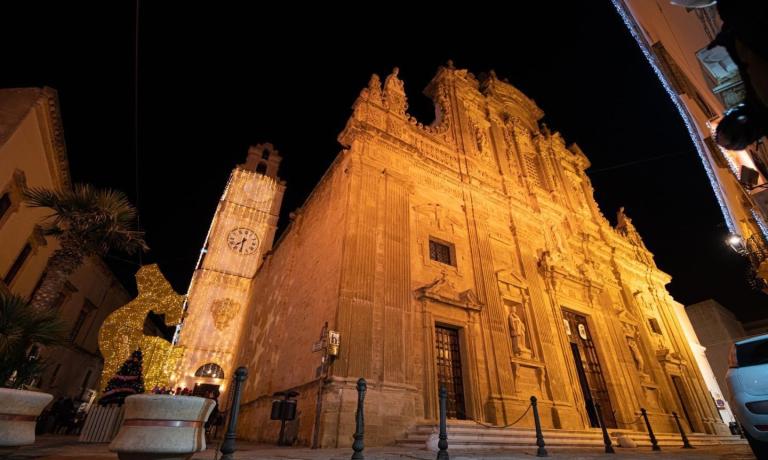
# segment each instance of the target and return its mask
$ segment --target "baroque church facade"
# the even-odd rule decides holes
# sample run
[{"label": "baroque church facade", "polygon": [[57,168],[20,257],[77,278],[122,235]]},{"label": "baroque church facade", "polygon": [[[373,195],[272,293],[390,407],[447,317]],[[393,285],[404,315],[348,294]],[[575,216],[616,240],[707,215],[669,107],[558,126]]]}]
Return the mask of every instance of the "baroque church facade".
[{"label": "baroque church facade", "polygon": [[[658,269],[629,217],[621,210],[613,227],[598,209],[587,174],[588,159],[575,143],[567,147],[562,137],[539,123],[544,114],[533,101],[493,73],[479,77],[449,64],[440,68],[424,92],[435,102],[436,120],[427,127],[408,114],[404,87],[396,70],[382,82],[374,75],[353,106],[353,113],[339,139],[343,149],[272,248],[272,238],[284,186],[274,169],[235,168],[247,181],[230,180],[209,236],[208,258],[195,275],[180,343],[187,348],[179,376],[187,384],[225,385],[240,364],[249,369],[241,403],[238,431],[243,438],[273,442],[280,422],[269,422],[274,392],[297,390],[298,416],[288,429],[298,444],[328,447],[352,445],[357,378],[366,377],[366,445],[388,445],[403,437],[411,426],[438,421],[438,387],[448,388],[448,418],[501,426],[516,421],[536,395],[544,429],[583,430],[598,426],[595,404],[600,404],[607,427],[643,431],[638,409],[645,408],[656,431],[675,432],[673,410],[692,432],[726,433],[673,310],[676,303],[665,288],[671,277]],[[236,229],[248,229],[259,241],[252,253],[244,254],[238,246],[246,236]],[[249,154],[250,165],[270,157],[272,148],[256,147]],[[338,355],[328,354],[328,330],[339,332]],[[221,378],[194,374],[214,363]],[[530,413],[515,426],[533,426]],[[224,206],[248,208],[223,214]]]}]

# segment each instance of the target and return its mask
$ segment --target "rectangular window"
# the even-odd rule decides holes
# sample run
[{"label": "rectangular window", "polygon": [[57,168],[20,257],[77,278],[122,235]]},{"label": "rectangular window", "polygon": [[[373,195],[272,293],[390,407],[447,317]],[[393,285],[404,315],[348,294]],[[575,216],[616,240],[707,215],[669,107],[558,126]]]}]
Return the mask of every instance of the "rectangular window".
[{"label": "rectangular window", "polygon": [[4,217],[10,208],[12,203],[11,201],[10,194],[9,192],[5,192],[0,199],[0,220]]},{"label": "rectangular window", "polygon": [[5,276],[3,280],[5,284],[9,286],[15,278],[32,251],[31,243],[26,243],[22,250],[19,254],[14,262]]},{"label": "rectangular window", "polygon": [[429,242],[429,247],[430,259],[444,264],[456,266],[455,265],[452,248],[449,244],[447,244],[430,239]]},{"label": "rectangular window", "polygon": [[544,183],[538,159],[534,155],[524,154],[524,159],[526,174],[535,186],[542,188],[544,188]]},{"label": "rectangular window", "polygon": [[75,322],[74,326],[72,326],[72,330],[69,334],[69,341],[74,342],[80,332],[80,329],[82,329],[86,319],[93,309],[93,304],[87,299],[86,299]]},{"label": "rectangular window", "polygon": [[662,334],[662,331],[659,324],[657,319],[653,318],[649,318],[649,324],[652,331],[656,334]]}]

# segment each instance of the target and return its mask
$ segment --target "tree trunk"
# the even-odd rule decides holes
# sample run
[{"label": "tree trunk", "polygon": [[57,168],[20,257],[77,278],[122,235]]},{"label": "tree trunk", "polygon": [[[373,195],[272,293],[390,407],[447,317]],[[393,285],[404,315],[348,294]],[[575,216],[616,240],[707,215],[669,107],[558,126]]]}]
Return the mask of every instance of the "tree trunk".
[{"label": "tree trunk", "polygon": [[61,248],[56,250],[48,260],[44,274],[44,278],[40,286],[34,294],[31,304],[32,308],[43,309],[50,309],[55,305],[58,298],[62,293],[68,278],[83,262],[83,254],[75,248],[62,246]]}]

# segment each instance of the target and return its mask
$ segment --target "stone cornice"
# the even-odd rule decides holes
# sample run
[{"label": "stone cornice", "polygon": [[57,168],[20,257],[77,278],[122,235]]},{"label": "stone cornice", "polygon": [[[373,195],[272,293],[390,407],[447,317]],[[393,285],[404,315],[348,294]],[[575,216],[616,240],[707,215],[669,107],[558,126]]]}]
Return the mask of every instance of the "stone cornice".
[{"label": "stone cornice", "polygon": [[36,103],[36,107],[41,120],[41,131],[43,135],[48,155],[48,163],[54,178],[54,185],[61,189],[67,189],[71,187],[71,181],[62,120],[57,92],[52,88],[48,87],[44,87],[41,92],[41,96]]}]

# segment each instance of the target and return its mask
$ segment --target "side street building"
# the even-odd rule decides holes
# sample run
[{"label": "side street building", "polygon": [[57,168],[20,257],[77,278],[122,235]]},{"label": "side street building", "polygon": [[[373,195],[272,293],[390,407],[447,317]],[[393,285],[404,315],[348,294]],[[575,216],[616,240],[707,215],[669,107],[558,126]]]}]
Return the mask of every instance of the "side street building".
[{"label": "side street building", "polygon": [[[62,123],[56,90],[45,88],[17,88],[0,90],[0,242],[0,292],[12,292],[30,299],[41,280],[48,258],[57,247],[56,239],[43,236],[38,224],[47,214],[47,210],[27,208],[23,203],[22,192],[25,187],[42,187],[61,189],[72,187],[64,139]],[[50,365],[35,385],[43,391],[88,402],[96,392],[102,365],[97,343],[98,329],[105,317],[130,299],[129,295],[102,260],[91,257],[68,281],[55,306],[69,327],[67,345],[44,350],[41,355]]]}]

